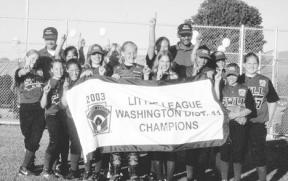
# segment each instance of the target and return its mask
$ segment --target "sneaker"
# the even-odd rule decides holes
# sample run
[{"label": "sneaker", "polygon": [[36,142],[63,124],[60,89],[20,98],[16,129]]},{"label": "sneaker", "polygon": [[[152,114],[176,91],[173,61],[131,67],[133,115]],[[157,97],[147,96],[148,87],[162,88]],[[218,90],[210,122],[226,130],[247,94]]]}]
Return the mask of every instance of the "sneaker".
[{"label": "sneaker", "polygon": [[58,164],[55,169],[54,172],[57,177],[66,177],[69,172],[69,165],[67,164],[63,165],[65,164]]},{"label": "sneaker", "polygon": [[78,171],[70,170],[68,174],[66,175],[65,179],[66,179],[70,180],[75,179],[80,177],[79,171],[77,170]]},{"label": "sneaker", "polygon": [[154,172],[150,172],[148,176],[149,179],[147,180],[157,180],[157,176]]},{"label": "sneaker", "polygon": [[89,171],[85,171],[83,175],[83,179],[81,180],[86,181],[92,181],[93,180],[92,175],[93,174]]},{"label": "sneaker", "polygon": [[60,170],[55,170],[53,171],[55,176],[59,178],[60,176],[61,178],[64,177],[64,174],[63,176]]},{"label": "sneaker", "polygon": [[64,176],[66,176],[69,172],[69,165],[67,164],[60,164],[59,169],[60,169],[60,173]]},{"label": "sneaker", "polygon": [[92,179],[95,181],[105,181],[106,179],[104,175],[105,174],[103,174],[99,172],[97,173],[93,173],[92,175]]},{"label": "sneaker", "polygon": [[57,177],[54,173],[45,169],[44,169],[40,175],[44,178],[48,180],[52,179],[56,179]]},{"label": "sneaker", "polygon": [[27,168],[29,170],[32,172],[39,172],[40,173],[43,168],[43,166],[41,165],[36,165],[33,163],[32,163],[28,165]]},{"label": "sneaker", "polygon": [[35,170],[36,167],[34,162],[32,162],[27,166],[27,170],[28,169],[31,171]]},{"label": "sneaker", "polygon": [[21,166],[18,172],[18,175],[27,176],[31,176],[36,175],[34,173],[30,171],[26,168]]}]

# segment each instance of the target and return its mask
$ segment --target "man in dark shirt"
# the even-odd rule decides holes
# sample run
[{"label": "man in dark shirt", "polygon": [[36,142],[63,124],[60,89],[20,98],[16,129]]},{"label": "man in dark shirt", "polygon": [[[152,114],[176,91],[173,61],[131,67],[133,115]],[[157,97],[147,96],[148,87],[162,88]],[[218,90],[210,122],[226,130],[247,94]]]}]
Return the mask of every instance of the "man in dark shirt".
[{"label": "man in dark shirt", "polygon": [[189,24],[185,23],[178,26],[178,31],[177,33],[180,40],[176,45],[170,47],[169,51],[170,51],[172,55],[173,69],[178,75],[180,79],[187,78],[185,77],[189,77],[192,75],[193,65],[191,58],[192,51],[194,47],[191,42],[193,33],[192,32],[192,26]]}]

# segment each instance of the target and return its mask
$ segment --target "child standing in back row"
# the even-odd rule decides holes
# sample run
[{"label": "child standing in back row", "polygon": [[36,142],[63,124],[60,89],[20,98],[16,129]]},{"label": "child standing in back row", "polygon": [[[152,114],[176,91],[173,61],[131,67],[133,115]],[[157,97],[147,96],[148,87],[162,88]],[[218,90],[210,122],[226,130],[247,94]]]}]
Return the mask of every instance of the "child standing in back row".
[{"label": "child standing in back row", "polygon": [[257,168],[258,176],[260,181],[266,181],[266,152],[265,154],[266,146],[266,138],[267,132],[265,124],[273,119],[274,112],[277,105],[277,101],[279,101],[279,98],[276,92],[270,79],[263,75],[257,73],[259,65],[259,58],[255,53],[251,52],[244,56],[244,62],[245,74],[241,75],[240,78],[241,83],[245,84],[250,89],[254,99],[256,106],[257,112],[257,116],[250,119],[248,126],[248,140],[252,157],[252,159]]},{"label": "child standing in back row", "polygon": [[[143,80],[147,80],[149,79],[150,69],[140,65],[136,64],[137,52],[137,46],[134,42],[130,41],[125,41],[127,42],[124,42],[121,48],[121,52],[123,63],[115,67],[113,73],[112,77],[116,79],[124,79]],[[129,176],[131,180],[138,178],[139,172],[144,172],[149,169],[144,169],[144,167],[141,171],[138,166],[138,160],[140,159],[139,154],[138,154],[134,152],[130,152],[127,156],[128,162],[128,166]],[[113,177],[118,177],[120,173],[119,174],[121,163],[121,158],[120,153],[113,153],[111,159],[112,160],[113,174],[112,172]],[[143,155],[147,156],[147,154],[142,154],[141,160],[145,160]]]}]

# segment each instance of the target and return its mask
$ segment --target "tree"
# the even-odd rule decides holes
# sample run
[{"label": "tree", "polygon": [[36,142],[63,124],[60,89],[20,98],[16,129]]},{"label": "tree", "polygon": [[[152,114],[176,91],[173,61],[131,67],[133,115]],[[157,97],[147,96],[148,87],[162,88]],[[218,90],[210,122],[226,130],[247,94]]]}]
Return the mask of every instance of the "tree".
[{"label": "tree", "polygon": [[[244,2],[240,0],[205,0],[201,5],[196,15],[192,17],[192,22],[197,25],[214,26],[236,27],[240,27],[241,25],[245,25],[245,27],[261,28],[262,18],[258,10],[254,7],[248,5]],[[229,38],[231,42],[230,46],[226,49],[228,52],[232,52],[236,53],[239,52],[239,47],[240,29],[229,29],[217,28],[213,29],[203,28],[194,28],[203,34],[203,43],[215,51],[222,43],[223,38]],[[245,29],[245,52],[258,52],[263,50],[263,45],[265,44],[263,30]]]}]

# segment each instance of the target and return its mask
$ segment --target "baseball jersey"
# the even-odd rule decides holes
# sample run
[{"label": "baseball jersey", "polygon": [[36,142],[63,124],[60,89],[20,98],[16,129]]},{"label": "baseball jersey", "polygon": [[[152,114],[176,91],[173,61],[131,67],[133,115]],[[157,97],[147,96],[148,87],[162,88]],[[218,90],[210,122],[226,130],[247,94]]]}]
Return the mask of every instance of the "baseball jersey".
[{"label": "baseball jersey", "polygon": [[269,121],[268,103],[278,102],[279,98],[276,92],[270,79],[263,75],[259,74],[257,74],[253,77],[248,77],[244,74],[240,76],[239,80],[240,82],[245,84],[250,90],[253,96],[255,103],[257,111],[257,116],[253,118],[250,119],[251,122],[258,123],[263,123]]},{"label": "baseball jersey", "polygon": [[58,80],[51,78],[50,80],[50,84],[51,88],[47,96],[47,103],[45,113],[47,115],[55,115],[61,108],[60,106],[61,102],[61,98],[63,90],[63,85],[64,81],[62,80]]},{"label": "baseball jersey", "polygon": [[145,58],[146,62],[146,64],[151,70],[153,67],[153,65],[156,59],[156,55],[154,52],[152,59],[149,58],[148,53]]},{"label": "baseball jersey", "polygon": [[42,98],[42,93],[43,77],[39,76],[35,70],[31,70],[30,72],[23,76],[19,77],[18,74],[21,69],[17,69],[15,73],[15,81],[18,86],[18,88],[20,96],[20,104],[23,103],[35,103],[40,102],[41,96]]},{"label": "baseball jersey", "polygon": [[255,106],[253,99],[253,97],[247,86],[237,83],[235,86],[225,85],[223,89],[222,90],[222,99],[221,97],[222,103],[226,109],[231,111],[234,110],[239,110],[248,109],[252,111],[250,114],[255,114],[256,111]]},{"label": "baseball jersey", "polygon": [[171,53],[172,57],[172,67],[173,71],[177,73],[180,79],[184,79],[187,77],[191,77],[193,72],[193,65],[191,61],[191,54],[193,50],[194,46],[191,44],[189,47],[181,46],[179,41],[176,45],[170,47],[169,52]]},{"label": "baseball jersey", "polygon": [[138,79],[142,80],[143,78],[143,69],[144,67],[140,65],[136,64],[134,64],[131,66],[127,66],[123,64],[120,65],[115,67],[114,70],[114,74],[118,74],[122,80],[122,78],[125,79]]}]

